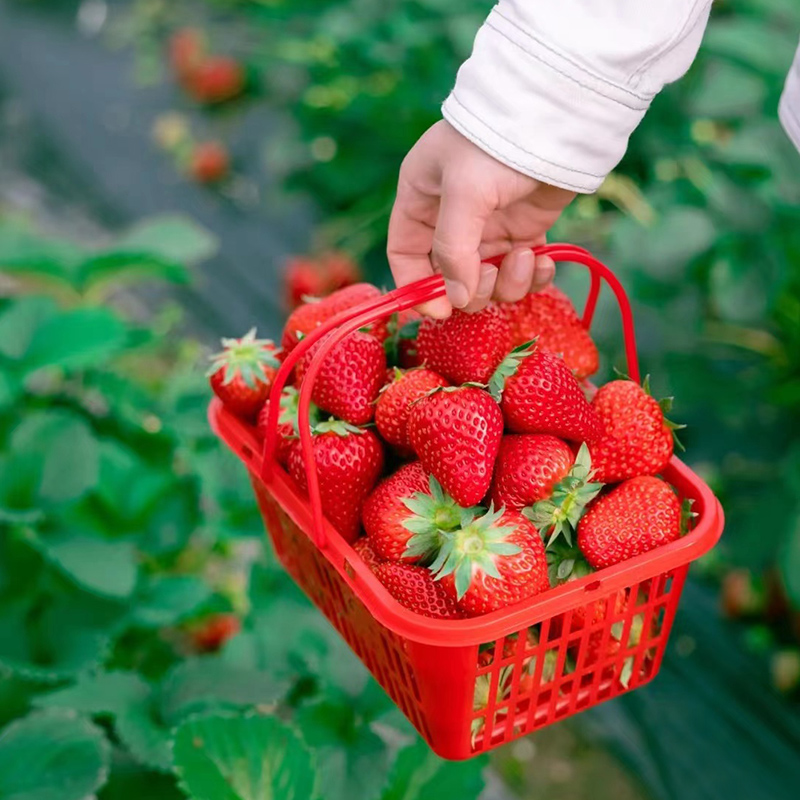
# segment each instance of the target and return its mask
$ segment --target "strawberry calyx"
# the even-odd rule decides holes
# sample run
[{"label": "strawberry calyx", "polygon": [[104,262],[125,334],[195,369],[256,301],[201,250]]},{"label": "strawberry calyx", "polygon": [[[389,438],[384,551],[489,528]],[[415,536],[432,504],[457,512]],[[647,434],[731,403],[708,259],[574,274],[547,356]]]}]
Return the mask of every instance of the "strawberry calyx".
[{"label": "strawberry calyx", "polygon": [[399,323],[399,314],[396,312],[392,314],[387,323],[387,336],[384,342],[384,346],[387,356],[392,362],[396,362],[400,356],[400,342],[404,340],[416,340],[418,333],[421,319],[413,319],[400,326]]},{"label": "strawberry calyx", "polygon": [[681,536],[688,534],[692,529],[694,525],[694,519],[699,515],[692,508],[694,500],[690,498],[685,498],[681,504],[681,513],[680,528]]},{"label": "strawberry calyx", "polygon": [[[672,432],[674,447],[681,452],[685,452],[685,447],[678,436],[677,431],[687,428],[685,424],[676,423],[666,416],[672,411],[674,403],[674,396],[669,396],[656,400],[661,410],[665,426]],[[644,376],[641,386],[642,389],[648,396],[653,397],[650,385],[650,374]],[[615,372],[621,380],[633,380],[627,375],[615,367]]]},{"label": "strawberry calyx", "polygon": [[588,563],[578,547],[567,543],[566,539],[562,538],[555,542],[546,550],[546,556],[548,567],[548,575],[551,586],[557,586],[571,580],[575,580],[586,576],[594,571]]},{"label": "strawberry calyx", "polygon": [[507,380],[516,374],[522,362],[529,356],[535,353],[537,337],[515,347],[501,362],[495,370],[486,386],[482,387],[487,389],[496,402],[500,403]]},{"label": "strawberry calyx", "polygon": [[344,437],[351,434],[360,435],[364,433],[364,429],[351,424],[342,420],[331,417],[328,420],[319,422],[312,427],[312,435],[319,435],[331,433]]},{"label": "strawberry calyx", "polygon": [[474,573],[479,570],[496,579],[502,578],[495,563],[498,557],[515,555],[522,551],[519,546],[506,541],[507,537],[516,531],[516,526],[498,524],[505,513],[505,506],[495,512],[493,503],[487,511],[479,507],[460,509],[460,526],[454,531],[441,533],[442,542],[438,555],[430,567],[437,581],[450,574],[454,575],[457,598],[460,600],[469,589]]},{"label": "strawberry calyx", "polygon": [[403,553],[403,558],[416,558],[422,561],[430,560],[439,550],[442,544],[442,534],[454,531],[460,526],[463,511],[443,489],[435,477],[430,476],[429,481],[430,494],[419,492],[402,500],[405,507],[414,514],[401,524],[414,535],[408,541],[406,549]]},{"label": "strawberry calyx", "polygon": [[[290,424],[294,432],[294,435],[286,438],[295,438],[299,436],[299,392],[296,387],[288,386],[283,389],[280,399],[280,411],[278,419],[278,424]],[[309,422],[314,433],[320,423],[320,410],[315,404],[311,403],[309,407]]]},{"label": "strawberry calyx", "polygon": [[604,484],[590,481],[593,475],[590,452],[587,446],[584,442],[579,449],[573,465],[569,473],[555,485],[550,497],[522,510],[522,514],[534,524],[543,536],[547,547],[552,547],[561,536],[572,547],[574,531],[587,506],[603,488]]},{"label": "strawberry calyx", "polygon": [[211,366],[206,374],[208,378],[221,370],[225,371],[223,385],[229,384],[239,375],[248,387],[255,388],[259,382],[264,382],[264,366],[276,370],[281,366],[276,357],[276,345],[270,340],[256,338],[256,329],[252,328],[241,339],[225,338],[221,340],[223,350],[211,356]]}]

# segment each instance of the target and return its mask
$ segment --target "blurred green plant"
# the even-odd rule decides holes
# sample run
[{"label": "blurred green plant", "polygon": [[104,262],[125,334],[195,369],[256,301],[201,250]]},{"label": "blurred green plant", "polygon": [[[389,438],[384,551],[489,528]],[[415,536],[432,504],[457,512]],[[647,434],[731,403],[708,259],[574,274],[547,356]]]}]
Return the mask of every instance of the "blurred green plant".
[{"label": "blurred green plant", "polygon": [[18,219],[0,218],[0,702],[0,797],[61,800],[194,797],[198,800],[261,800],[295,798],[412,800],[447,790],[469,800],[481,792],[483,760],[455,766],[432,756],[336,634],[263,552],[261,524],[245,474],[211,434],[204,416],[209,392],[198,363],[202,347],[180,334],[179,319],[170,312],[140,322],[121,309],[131,305],[134,277],[185,282],[189,276],[185,266],[211,254],[216,244],[206,233],[179,216],[144,223],[97,250],[42,236]]}]

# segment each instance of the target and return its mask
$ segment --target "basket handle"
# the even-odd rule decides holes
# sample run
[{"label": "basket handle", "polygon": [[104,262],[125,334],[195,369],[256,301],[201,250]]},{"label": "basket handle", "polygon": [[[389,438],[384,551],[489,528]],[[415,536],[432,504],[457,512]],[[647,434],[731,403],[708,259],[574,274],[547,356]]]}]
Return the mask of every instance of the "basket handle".
[{"label": "basket handle", "polygon": [[[327,542],[317,469],[313,451],[313,439],[309,422],[312,388],[323,362],[332,349],[349,334],[377,320],[445,295],[444,281],[441,275],[433,275],[409,285],[394,290],[381,297],[340,313],[321,325],[300,341],[286,358],[276,376],[269,396],[269,411],[261,467],[261,480],[269,480],[276,463],[274,457],[278,440],[278,422],[281,393],[297,363],[310,348],[328,334],[309,365],[300,388],[298,412],[300,442],[307,474],[307,483],[313,518],[312,541],[322,550]],[[602,280],[606,281],[616,297],[621,314],[628,372],[631,379],[640,382],[633,318],[629,301],[622,285],[610,269],[581,247],[564,244],[551,244],[532,248],[536,255],[548,255],[556,261],[579,263],[589,268],[592,280],[581,322],[588,330],[594,314]],[[503,254],[484,261],[497,266],[502,262]]]}]

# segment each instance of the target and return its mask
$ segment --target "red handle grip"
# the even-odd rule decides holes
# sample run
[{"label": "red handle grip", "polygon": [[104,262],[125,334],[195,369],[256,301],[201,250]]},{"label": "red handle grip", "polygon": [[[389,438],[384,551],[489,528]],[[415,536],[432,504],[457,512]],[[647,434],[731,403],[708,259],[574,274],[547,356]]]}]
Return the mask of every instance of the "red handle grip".
[{"label": "red handle grip", "polygon": [[[324,548],[326,541],[323,512],[309,418],[312,388],[324,360],[332,349],[349,334],[375,321],[445,295],[443,277],[434,275],[393,291],[381,297],[342,312],[326,322],[302,339],[287,357],[279,370],[272,387],[269,400],[269,412],[262,461],[261,478],[267,480],[275,466],[274,454],[277,446],[277,432],[281,393],[295,365],[314,344],[330,333],[313,358],[304,377],[299,394],[299,437],[307,474],[308,491],[313,515],[313,540],[320,549]],[[537,255],[548,255],[556,261],[565,261],[582,264],[589,268],[592,280],[582,319],[583,324],[588,330],[594,314],[602,280],[606,281],[616,297],[620,309],[628,370],[631,379],[640,382],[633,318],[629,301],[622,285],[610,269],[581,247],[564,244],[551,244],[532,248]],[[498,266],[504,256],[499,255],[485,261]]]}]

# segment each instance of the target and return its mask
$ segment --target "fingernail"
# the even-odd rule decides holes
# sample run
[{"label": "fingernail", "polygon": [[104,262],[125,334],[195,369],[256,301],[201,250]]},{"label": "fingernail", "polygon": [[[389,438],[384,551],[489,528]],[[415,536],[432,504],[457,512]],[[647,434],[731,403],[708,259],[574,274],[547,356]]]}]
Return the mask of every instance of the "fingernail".
[{"label": "fingernail", "polygon": [[454,308],[460,309],[464,307],[469,303],[470,297],[467,287],[461,282],[449,279],[445,279],[445,285],[448,299]]},{"label": "fingernail", "polygon": [[510,266],[511,276],[515,282],[522,282],[529,281],[534,268],[535,258],[534,253],[528,248],[517,253]]},{"label": "fingernail", "polygon": [[496,280],[497,272],[497,268],[490,266],[483,266],[481,270],[478,287],[476,294],[479,297],[489,297],[491,294]]}]

